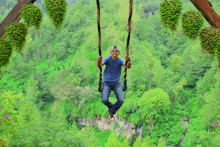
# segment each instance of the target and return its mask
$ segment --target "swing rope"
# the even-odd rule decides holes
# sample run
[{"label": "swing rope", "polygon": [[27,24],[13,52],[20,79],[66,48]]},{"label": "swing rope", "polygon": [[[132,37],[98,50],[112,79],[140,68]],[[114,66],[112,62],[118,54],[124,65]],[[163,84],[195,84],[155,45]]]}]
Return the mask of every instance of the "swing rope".
[{"label": "swing rope", "polygon": [[[133,0],[130,0],[129,12],[128,25],[128,36],[127,40],[126,55],[129,56],[129,44],[130,40],[131,24],[132,12],[132,8]],[[96,0],[97,6],[97,17],[98,31],[99,47],[99,56],[103,55],[102,54],[101,51],[101,32],[100,25],[101,27],[100,22],[100,5],[99,0]],[[124,86],[123,91],[126,91],[127,89],[127,82],[126,78],[127,74],[127,65],[128,61],[126,60],[125,64],[124,77]],[[100,68],[99,86],[98,90],[101,94],[102,92],[102,68],[100,65],[99,70]]]}]

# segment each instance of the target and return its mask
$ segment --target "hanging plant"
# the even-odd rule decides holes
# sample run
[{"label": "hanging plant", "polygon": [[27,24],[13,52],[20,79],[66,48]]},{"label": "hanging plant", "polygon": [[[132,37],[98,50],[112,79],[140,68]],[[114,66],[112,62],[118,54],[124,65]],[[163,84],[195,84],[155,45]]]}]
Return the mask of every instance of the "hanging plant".
[{"label": "hanging plant", "polygon": [[202,49],[206,51],[213,56],[216,54],[217,55],[219,54],[220,44],[220,29],[212,27],[206,27],[202,29],[199,35],[201,43],[201,45]]},{"label": "hanging plant", "polygon": [[201,13],[201,12],[191,10],[184,13],[183,12],[182,18],[182,22],[183,34],[189,37],[191,38],[189,39],[196,39],[200,30],[203,25],[204,22],[203,17]]},{"label": "hanging plant", "polygon": [[164,1],[160,3],[159,12],[160,10],[161,21],[164,28],[169,28],[173,31],[172,32],[176,31],[177,27],[177,23],[181,13],[182,9],[182,2],[179,0],[162,0]]},{"label": "hanging plant", "polygon": [[21,53],[21,50],[25,43],[25,38],[28,32],[28,30],[25,24],[20,22],[14,22],[10,23],[7,27],[6,25],[5,32],[7,36],[10,40],[13,46],[17,47]]},{"label": "hanging plant", "polygon": [[220,48],[219,48],[217,53],[217,57],[219,64],[219,70],[220,68]]},{"label": "hanging plant", "polygon": [[47,11],[50,18],[51,18],[56,29],[59,30],[61,26],[63,23],[64,17],[66,13],[66,6],[68,5],[65,0],[45,0],[45,5],[46,11]]},{"label": "hanging plant", "polygon": [[8,62],[9,64],[9,59],[12,53],[12,46],[9,41],[8,41],[4,39],[0,38],[0,69],[3,65],[4,67]]},{"label": "hanging plant", "polygon": [[36,27],[34,28],[38,30],[40,27],[42,20],[43,14],[39,7],[36,6],[31,3],[22,8],[21,13],[22,14],[21,17],[24,18],[25,23],[27,23],[27,26],[30,27],[33,25]]}]

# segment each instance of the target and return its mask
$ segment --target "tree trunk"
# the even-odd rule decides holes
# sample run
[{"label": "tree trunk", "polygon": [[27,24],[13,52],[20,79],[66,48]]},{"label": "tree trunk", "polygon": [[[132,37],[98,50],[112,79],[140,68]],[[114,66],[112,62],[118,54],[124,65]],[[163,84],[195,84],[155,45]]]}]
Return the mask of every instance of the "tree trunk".
[{"label": "tree trunk", "polygon": [[87,100],[89,99],[87,98],[88,99],[83,98],[80,103],[79,106],[78,105],[80,112],[81,110],[81,104],[82,104]]},{"label": "tree trunk", "polygon": [[38,60],[40,60],[40,56],[38,51],[37,56],[38,54]]},{"label": "tree trunk", "polygon": [[152,89],[151,88],[151,84],[150,82],[148,90]]},{"label": "tree trunk", "polygon": [[151,116],[150,121],[151,126],[153,129],[154,124],[153,126],[152,120],[154,116],[155,115]]}]

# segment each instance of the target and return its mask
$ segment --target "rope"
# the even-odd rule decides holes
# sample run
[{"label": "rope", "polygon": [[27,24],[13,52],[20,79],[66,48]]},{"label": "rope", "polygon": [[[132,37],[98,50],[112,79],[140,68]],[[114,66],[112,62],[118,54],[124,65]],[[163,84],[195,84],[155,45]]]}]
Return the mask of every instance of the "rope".
[{"label": "rope", "polygon": [[[97,17],[98,31],[99,46],[99,56],[103,55],[101,53],[101,36],[100,21],[100,5],[99,0],[96,0],[97,4]],[[100,71],[100,78],[98,91],[101,92],[102,90],[101,89],[102,85],[101,87],[102,83],[102,67],[101,66],[99,67]]]},{"label": "rope", "polygon": [[[129,45],[130,39],[131,25],[132,12],[132,8],[133,0],[130,0],[129,12],[128,25],[128,35],[127,42],[126,55],[129,56]],[[124,87],[123,91],[126,91],[127,89],[127,82],[126,78],[127,74],[127,65],[128,61],[126,59],[124,74]]]},{"label": "rope", "polygon": [[[131,24],[132,12],[132,8],[133,0],[130,0],[129,11],[128,26],[128,36],[127,40],[126,55],[129,56],[129,44],[130,40]],[[96,0],[97,6],[97,17],[98,31],[99,47],[99,56],[103,55],[101,53],[101,36],[100,21],[100,5],[99,0]],[[125,63],[124,78],[124,86],[123,91],[126,91],[127,89],[127,82],[126,78],[127,74],[127,67],[126,67],[128,62],[127,59]],[[102,67],[100,66],[99,68],[100,70],[99,85],[98,91],[101,93],[102,91]]]}]

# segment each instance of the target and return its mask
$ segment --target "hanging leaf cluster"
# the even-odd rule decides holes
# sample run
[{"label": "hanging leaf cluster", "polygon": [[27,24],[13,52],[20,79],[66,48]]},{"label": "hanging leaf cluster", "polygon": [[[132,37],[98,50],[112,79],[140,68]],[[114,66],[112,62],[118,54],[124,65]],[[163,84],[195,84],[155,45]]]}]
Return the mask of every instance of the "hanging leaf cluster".
[{"label": "hanging leaf cluster", "polygon": [[183,12],[182,18],[182,22],[183,34],[187,36],[191,39],[196,39],[201,28],[203,26],[204,20],[202,15],[201,12],[191,10],[184,13]]},{"label": "hanging leaf cluster", "polygon": [[[42,22],[43,13],[38,6],[36,6],[31,3],[23,7],[21,11],[21,16],[24,20],[26,24],[18,22],[13,22],[6,26],[5,31],[6,36],[9,38],[10,42],[0,38],[0,67],[1,67],[7,64],[11,55],[13,48],[13,47],[17,47],[18,50],[21,54],[21,49],[22,49],[25,43],[25,38],[28,32],[28,28],[32,27],[33,25],[37,30],[39,29]],[[65,14],[66,14],[66,9],[67,3],[63,0],[45,0],[46,8],[46,9],[49,13],[49,17],[53,19],[53,23],[58,31],[61,26],[63,22]]]},{"label": "hanging leaf cluster", "polygon": [[59,30],[63,23],[64,18],[67,10],[66,11],[66,6],[68,5],[65,0],[45,0],[45,5],[46,11],[47,11],[50,18],[52,19],[53,23],[54,24],[56,29]]},{"label": "hanging leaf cluster", "polygon": [[20,52],[22,48],[23,47],[25,42],[25,38],[28,32],[28,29],[24,23],[18,22],[14,22],[10,23],[7,27],[6,25],[5,32],[6,34],[13,46],[17,47],[19,50]]},{"label": "hanging leaf cluster", "polygon": [[204,50],[212,56],[217,55],[219,60],[220,58],[220,29],[218,28],[210,27],[206,27],[202,29],[199,35],[199,37],[201,42],[201,46],[203,49]]},{"label": "hanging leaf cluster", "polygon": [[9,64],[9,59],[12,53],[12,46],[9,41],[8,41],[4,39],[0,38],[0,69],[3,65],[4,67],[8,62]]},{"label": "hanging leaf cluster", "polygon": [[42,22],[43,13],[38,6],[36,6],[31,3],[30,3],[28,4],[24,7],[22,8],[21,12],[22,16],[21,16],[24,20],[28,27],[32,27],[33,24],[37,30],[39,29]]},{"label": "hanging leaf cluster", "polygon": [[[219,63],[219,70],[220,68],[220,29],[218,28],[211,27],[207,27],[203,29],[200,31],[202,27],[204,22],[201,12],[191,10],[189,11],[188,11],[182,15],[182,22],[183,34],[187,36],[191,39],[196,39],[199,34],[202,49],[212,56],[217,55],[217,56]],[[177,25],[177,21],[180,15],[182,8],[182,2],[178,0],[162,0],[164,1],[160,3],[160,11],[161,21],[163,25],[164,28],[168,28],[172,30],[172,32],[177,30],[176,29]]]},{"label": "hanging leaf cluster", "polygon": [[179,0],[162,0],[164,1],[160,3],[160,8],[159,8],[161,20],[162,24],[164,28],[168,28],[172,30],[173,31],[175,31],[177,27],[177,22],[180,16],[182,9],[182,2]]}]

